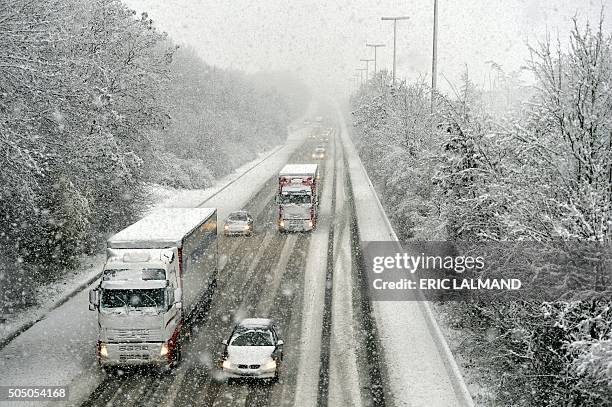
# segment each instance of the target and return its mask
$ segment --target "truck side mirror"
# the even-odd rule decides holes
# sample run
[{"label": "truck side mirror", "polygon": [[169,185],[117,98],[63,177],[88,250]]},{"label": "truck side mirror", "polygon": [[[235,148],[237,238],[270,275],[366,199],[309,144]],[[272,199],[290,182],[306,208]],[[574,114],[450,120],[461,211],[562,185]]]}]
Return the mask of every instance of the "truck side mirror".
[{"label": "truck side mirror", "polygon": [[174,287],[172,286],[168,286],[165,292],[166,299],[166,303],[169,310],[174,304],[175,302],[174,291]]},{"label": "truck side mirror", "polygon": [[283,346],[284,345],[284,341],[282,340],[278,340],[276,346],[279,347]]},{"label": "truck side mirror", "polygon": [[89,291],[89,310],[94,311],[98,308],[99,304],[99,293],[98,289],[93,289]]},{"label": "truck side mirror", "polygon": [[227,339],[223,339],[225,340],[222,340],[222,344],[226,346],[228,345],[228,343]]}]

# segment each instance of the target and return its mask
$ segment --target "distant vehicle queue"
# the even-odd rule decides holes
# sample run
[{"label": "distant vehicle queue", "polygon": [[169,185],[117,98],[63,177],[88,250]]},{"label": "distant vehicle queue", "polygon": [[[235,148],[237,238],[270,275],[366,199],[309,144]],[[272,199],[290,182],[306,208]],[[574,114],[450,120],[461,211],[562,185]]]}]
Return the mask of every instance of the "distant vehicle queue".
[{"label": "distant vehicle queue", "polygon": [[[189,336],[197,309],[211,297],[216,286],[218,249],[217,240],[217,210],[213,208],[173,208],[156,211],[112,236],[107,241],[106,260],[99,283],[89,293],[89,309],[97,312],[98,338],[96,349],[98,364],[104,369],[137,365],[157,365],[169,370],[181,360],[181,346],[185,338]],[[249,318],[238,323],[227,340],[223,342],[224,350],[218,367],[229,378],[248,377],[277,380],[283,355],[283,342],[273,321],[262,318]],[[316,227],[318,216],[320,172],[318,164],[287,164],[279,171],[276,201],[278,207],[277,228],[279,232],[310,231]],[[250,236],[255,232],[254,219],[247,210],[231,212],[223,223],[223,234],[227,236],[242,235]],[[312,158],[325,159],[325,145],[318,145]]]}]

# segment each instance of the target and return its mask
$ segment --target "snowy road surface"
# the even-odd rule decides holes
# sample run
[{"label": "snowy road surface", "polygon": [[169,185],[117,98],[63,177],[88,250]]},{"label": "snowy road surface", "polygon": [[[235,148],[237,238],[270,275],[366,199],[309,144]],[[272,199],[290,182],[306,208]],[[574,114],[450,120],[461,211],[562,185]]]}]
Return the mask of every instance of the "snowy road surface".
[{"label": "snowy road surface", "polygon": [[[360,281],[355,246],[354,209],[343,147],[337,129],[328,144],[327,160],[321,161],[322,193],[318,227],[311,233],[279,234],[275,226],[276,214],[275,194],[277,187],[276,175],[283,164],[313,162],[311,155],[319,140],[304,140],[305,132],[299,132],[271,156],[207,198],[206,202],[196,196],[171,202],[169,206],[213,206],[219,208],[219,219],[223,219],[230,211],[245,208],[255,216],[255,234],[251,237],[220,238],[219,249],[221,261],[217,288],[211,302],[202,308],[195,323],[193,336],[183,347],[183,362],[169,374],[145,369],[110,375],[100,373],[95,360],[96,327],[95,313],[88,311],[86,291],[80,293],[16,339],[0,352],[0,372],[0,385],[68,385],[71,396],[67,405],[99,406],[383,406],[459,405],[446,368],[436,354],[414,356],[414,352],[438,352],[433,339],[427,336],[430,329],[416,307],[405,307],[411,312],[401,317],[393,317],[381,327],[382,341],[372,335],[374,321],[370,314],[370,303]],[[227,383],[218,374],[217,365],[222,349],[221,341],[226,338],[235,322],[247,316],[270,317],[277,321],[285,344],[280,381],[274,384],[249,382]],[[373,305],[377,324],[387,311],[384,305]],[[388,359],[391,352],[408,353],[416,362],[397,354],[397,361]],[[440,393],[427,399],[419,388]],[[383,347],[385,359],[379,357],[379,342]],[[407,338],[394,344],[398,334]],[[390,383],[382,383],[381,378],[390,378]]]}]

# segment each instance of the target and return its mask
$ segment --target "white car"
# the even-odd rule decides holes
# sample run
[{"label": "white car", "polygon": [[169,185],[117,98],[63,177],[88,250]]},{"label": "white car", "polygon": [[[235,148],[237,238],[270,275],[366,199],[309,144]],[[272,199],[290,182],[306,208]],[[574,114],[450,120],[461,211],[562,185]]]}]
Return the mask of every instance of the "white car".
[{"label": "white car", "polygon": [[261,318],[249,318],[243,320],[235,326],[228,340],[223,340],[224,350],[221,365],[221,369],[224,375],[228,380],[242,378],[278,380],[280,368],[283,357],[283,342],[279,337],[278,332],[272,320]]},{"label": "white car", "polygon": [[246,211],[236,211],[231,213],[227,218],[224,225],[224,233],[226,236],[235,235],[245,235],[249,236],[252,235],[254,227],[254,221],[251,215]]},{"label": "white car", "polygon": [[326,151],[325,147],[323,145],[319,145],[315,150],[312,155],[312,158],[315,159],[325,159]]}]

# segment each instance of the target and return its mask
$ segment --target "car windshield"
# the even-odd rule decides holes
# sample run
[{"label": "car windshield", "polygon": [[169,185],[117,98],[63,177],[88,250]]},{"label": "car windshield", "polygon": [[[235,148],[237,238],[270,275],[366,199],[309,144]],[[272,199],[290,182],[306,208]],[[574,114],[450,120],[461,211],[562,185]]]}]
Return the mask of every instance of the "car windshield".
[{"label": "car windshield", "polygon": [[273,346],[274,344],[271,332],[262,330],[251,330],[238,335],[233,338],[230,344],[232,346]]},{"label": "car windshield", "polygon": [[239,212],[241,213],[233,213],[229,215],[228,220],[231,221],[247,221],[247,214],[243,212]]},{"label": "car windshield", "polygon": [[310,204],[311,202],[311,196],[306,194],[282,194],[280,198],[280,203],[283,204]]},{"label": "car windshield", "polygon": [[164,307],[164,289],[106,289],[102,291],[101,302],[102,308],[112,308],[125,307],[125,306],[137,308],[142,307]]}]

